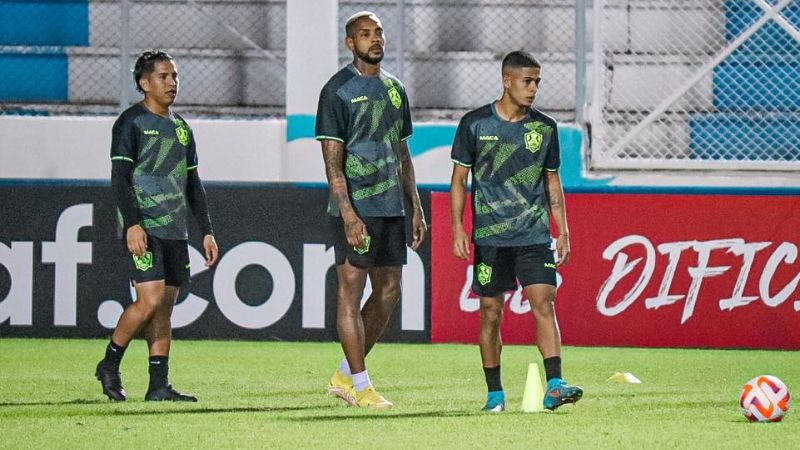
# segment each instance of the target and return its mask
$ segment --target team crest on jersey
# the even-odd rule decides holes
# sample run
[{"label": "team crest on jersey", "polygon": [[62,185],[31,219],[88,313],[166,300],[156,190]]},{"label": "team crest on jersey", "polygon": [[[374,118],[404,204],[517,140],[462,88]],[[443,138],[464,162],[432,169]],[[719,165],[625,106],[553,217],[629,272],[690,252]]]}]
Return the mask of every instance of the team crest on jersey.
[{"label": "team crest on jersey", "polygon": [[391,79],[387,78],[384,80],[384,84],[388,87],[388,94],[391,102],[393,106],[397,109],[401,108],[402,102],[402,98],[398,90],[397,85],[394,84]]},{"label": "team crest on jersey", "polygon": [[148,251],[142,256],[132,255],[135,265],[136,269],[144,272],[152,268],[153,262],[153,256],[152,252]]},{"label": "team crest on jersey", "polygon": [[532,122],[524,124],[524,127],[530,131],[524,134],[525,148],[534,153],[540,150],[544,139],[544,134],[548,131],[549,127],[541,122]]},{"label": "team crest on jersey", "polygon": [[492,272],[492,267],[484,263],[480,263],[477,267],[477,273],[478,281],[480,285],[485,285],[491,282]]},{"label": "team crest on jersey", "polygon": [[185,146],[189,143],[189,131],[188,127],[185,122],[180,119],[175,118],[174,122],[176,126],[176,133],[178,140],[181,144]]},{"label": "team crest on jersey", "polygon": [[543,139],[543,135],[537,130],[533,130],[524,134],[525,145],[526,149],[527,149],[534,153],[540,150]]}]

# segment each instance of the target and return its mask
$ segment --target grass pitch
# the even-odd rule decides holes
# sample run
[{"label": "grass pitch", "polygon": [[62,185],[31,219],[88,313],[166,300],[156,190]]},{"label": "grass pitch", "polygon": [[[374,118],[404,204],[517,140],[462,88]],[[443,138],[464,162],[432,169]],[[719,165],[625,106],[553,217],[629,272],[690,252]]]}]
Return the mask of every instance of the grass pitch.
[{"label": "grass pitch", "polygon": [[[800,441],[800,413],[792,410],[781,424],[749,424],[738,411],[738,394],[744,382],[761,373],[775,374],[800,396],[800,356],[797,352],[592,348],[564,348],[564,377],[585,389],[584,398],[576,405],[567,405],[552,413],[524,414],[520,410],[528,362],[542,362],[534,346],[507,346],[503,353],[503,380],[507,394],[508,412],[492,415],[479,413],[486,393],[477,346],[378,344],[368,360],[371,377],[378,390],[395,403],[395,409],[383,413],[346,407],[338,400],[324,395],[324,387],[342,355],[337,343],[310,343],[175,341],[171,359],[171,379],[176,388],[198,395],[200,402],[192,404],[147,403],[142,400],[147,386],[146,347],[142,341],[134,340],[121,367],[129,401],[111,404],[92,375],[106,343],[101,340],[0,339],[0,446],[5,449],[28,448],[216,448],[448,448],[459,449],[482,448],[615,448],[788,448]],[[622,385],[605,381],[615,372],[632,372],[644,382],[640,385]]]}]

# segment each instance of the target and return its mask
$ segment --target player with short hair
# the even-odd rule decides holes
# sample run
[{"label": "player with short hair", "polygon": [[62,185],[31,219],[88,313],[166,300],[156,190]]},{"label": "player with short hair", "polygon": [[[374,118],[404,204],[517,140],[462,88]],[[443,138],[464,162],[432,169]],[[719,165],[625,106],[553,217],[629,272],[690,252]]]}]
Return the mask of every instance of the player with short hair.
[{"label": "player with short hair", "polygon": [[145,400],[197,401],[196,397],[177,392],[168,382],[168,361],[171,343],[171,315],[181,287],[187,285],[190,279],[188,247],[187,218],[190,209],[202,233],[207,268],[217,261],[218,252],[209,215],[206,194],[199,177],[195,139],[192,131],[181,116],[170,109],[179,91],[178,71],[173,58],[163,51],[146,51],[139,56],[134,67],[134,80],[138,91],[144,94],[144,100],[132,106],[120,115],[113,126],[111,150],[113,195],[117,206],[118,232],[129,254],[126,259],[137,298],[122,314],[107,346],[105,356],[97,365],[96,376],[101,383],[103,392],[113,401],[125,401],[128,395],[122,385],[119,366],[129,342],[141,331],[148,342],[150,380]]},{"label": "player with short hair", "polygon": [[[454,163],[450,191],[454,255],[468,260],[470,239],[464,230],[462,219],[466,201],[467,176],[472,173],[472,238],[475,245],[472,288],[480,297],[481,325],[479,343],[488,392],[484,411],[499,412],[505,410],[505,398],[500,375],[501,340],[500,331],[505,292],[515,290],[519,281],[530,303],[536,322],[537,345],[543,358],[547,381],[544,408],[553,410],[566,403],[574,403],[582,397],[582,388],[567,384],[561,377],[561,341],[553,303],[556,291],[556,267],[566,263],[570,253],[569,238],[563,190],[559,174],[560,152],[556,121],[532,107],[541,79],[541,66],[531,54],[516,50],[505,57],[502,64],[503,95],[500,100],[469,112],[460,121],[453,144],[451,156]],[[555,262],[551,248],[550,221],[551,214],[559,233],[556,244],[559,261]]]},{"label": "player with short hair", "polygon": [[[390,408],[394,405],[376,392],[370,381],[365,364],[365,357],[383,333],[391,314],[400,298],[402,267],[406,263],[405,210],[410,207],[413,236],[411,248],[416,250],[423,241],[427,228],[416,185],[414,171],[407,144],[412,132],[409,103],[402,82],[379,67],[384,55],[385,40],[380,19],[373,12],[363,11],[350,16],[345,25],[345,44],[352,52],[354,61],[337,72],[326,84],[320,93],[315,136],[321,143],[329,189],[328,211],[331,217],[338,284],[337,327],[345,357],[329,382],[328,391],[353,406],[376,408]],[[363,309],[359,308],[368,275],[373,289]]]}]

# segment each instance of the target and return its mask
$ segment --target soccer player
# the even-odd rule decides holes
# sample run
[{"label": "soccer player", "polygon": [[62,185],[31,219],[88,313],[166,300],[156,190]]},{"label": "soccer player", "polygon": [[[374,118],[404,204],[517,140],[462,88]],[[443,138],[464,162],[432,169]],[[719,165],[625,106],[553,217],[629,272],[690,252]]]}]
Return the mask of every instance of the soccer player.
[{"label": "soccer player", "polygon": [[[508,53],[502,63],[503,94],[500,100],[467,113],[461,120],[457,129],[451,155],[454,164],[451,181],[451,211],[454,255],[466,261],[470,252],[470,237],[464,232],[463,221],[468,174],[472,174],[473,240],[475,247],[472,290],[481,297],[479,346],[488,390],[484,411],[499,412],[505,410],[505,397],[501,381],[500,360],[502,345],[500,330],[505,292],[515,290],[519,281],[530,303],[536,322],[537,343],[545,367],[547,384],[543,407],[553,410],[566,403],[574,403],[582,397],[582,388],[567,384],[561,377],[561,342],[553,304],[556,291],[556,267],[567,263],[570,251],[564,196],[559,174],[560,154],[556,121],[532,107],[541,78],[541,67],[531,54],[521,51]],[[555,261],[551,250],[550,219],[551,214],[559,233],[556,244],[559,261]]]},{"label": "soccer player", "polygon": [[173,58],[163,51],[149,51],[139,55],[134,68],[134,82],[145,98],[122,113],[113,125],[111,150],[113,195],[117,206],[118,231],[128,253],[126,258],[137,299],[125,309],[106,349],[105,356],[97,365],[96,376],[101,383],[103,392],[113,401],[124,401],[128,395],[122,385],[119,366],[128,344],[139,332],[143,332],[149,347],[149,384],[145,400],[197,401],[196,397],[179,393],[168,383],[168,359],[171,341],[171,314],[181,287],[186,285],[190,279],[187,240],[187,216],[190,208],[202,233],[207,268],[217,261],[218,251],[209,216],[206,195],[197,171],[198,164],[193,132],[182,118],[170,109],[179,91],[178,71]]},{"label": "soccer player", "polygon": [[[345,357],[331,379],[327,390],[352,406],[389,409],[394,405],[376,392],[367,373],[365,357],[382,334],[400,297],[402,268],[406,263],[405,210],[410,208],[413,236],[411,249],[417,250],[425,237],[427,229],[415,181],[414,170],[406,141],[412,134],[409,105],[404,87],[398,79],[381,69],[385,41],[381,21],[373,12],[363,11],[350,16],[345,25],[345,44],[352,51],[353,61],[334,75],[322,89],[319,100],[316,127],[316,138],[321,144],[329,190],[328,211],[331,217],[338,284],[337,327]],[[368,275],[374,289],[361,310],[360,306]]]}]

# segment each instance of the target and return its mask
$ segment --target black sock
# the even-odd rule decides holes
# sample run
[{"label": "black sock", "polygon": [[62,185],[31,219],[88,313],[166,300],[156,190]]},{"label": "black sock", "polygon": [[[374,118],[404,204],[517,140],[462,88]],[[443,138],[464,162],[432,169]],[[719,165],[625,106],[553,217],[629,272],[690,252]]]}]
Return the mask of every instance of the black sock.
[{"label": "black sock", "polygon": [[561,378],[561,357],[557,356],[543,359],[543,361],[545,368],[546,378],[548,382],[553,378]]},{"label": "black sock", "polygon": [[150,379],[148,391],[154,390],[168,385],[168,374],[169,370],[168,363],[169,356],[149,356],[149,371]]},{"label": "black sock", "polygon": [[498,391],[502,391],[503,389],[501,381],[501,370],[499,364],[498,366],[489,368],[485,367],[483,368],[487,385],[488,392]]},{"label": "black sock", "polygon": [[104,360],[111,366],[115,367],[119,367],[121,361],[127,348],[128,347],[119,346],[112,341],[111,339],[106,349],[105,356]]}]

